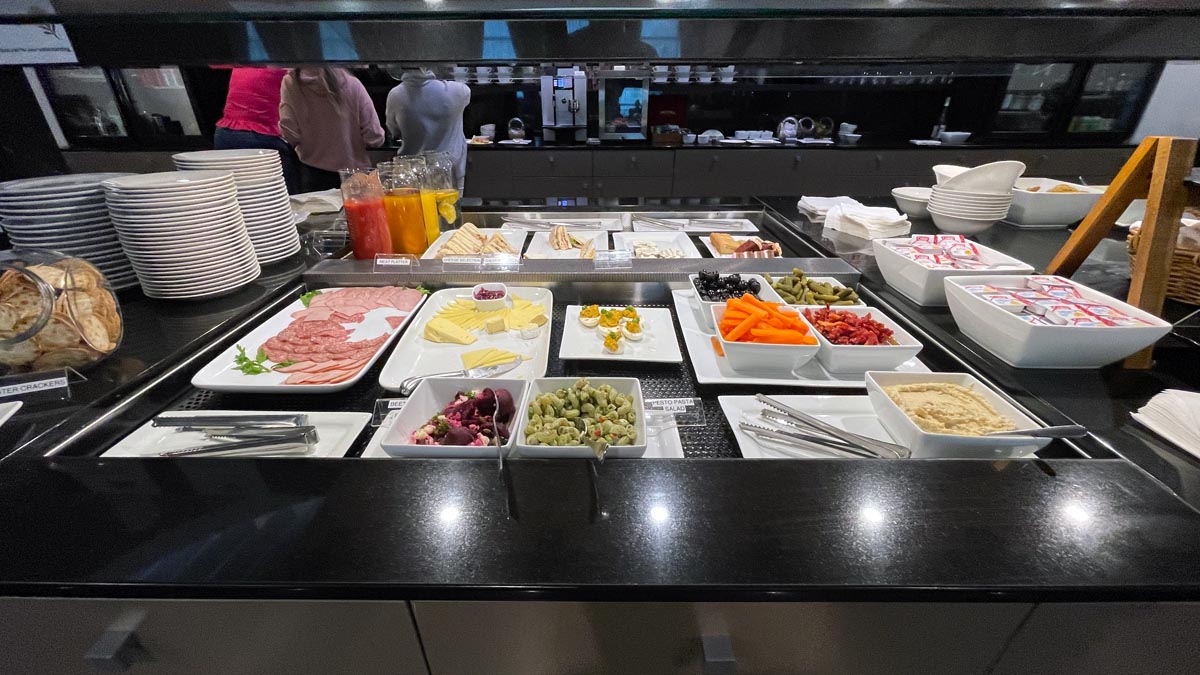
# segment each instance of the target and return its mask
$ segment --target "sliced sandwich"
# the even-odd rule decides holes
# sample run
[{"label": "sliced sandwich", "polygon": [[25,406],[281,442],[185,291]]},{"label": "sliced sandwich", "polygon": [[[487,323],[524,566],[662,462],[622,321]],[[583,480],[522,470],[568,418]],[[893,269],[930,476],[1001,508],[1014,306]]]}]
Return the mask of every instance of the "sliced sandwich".
[{"label": "sliced sandwich", "polygon": [[480,251],[483,254],[514,254],[518,253],[509,243],[507,239],[499,233],[494,233],[486,242]]}]

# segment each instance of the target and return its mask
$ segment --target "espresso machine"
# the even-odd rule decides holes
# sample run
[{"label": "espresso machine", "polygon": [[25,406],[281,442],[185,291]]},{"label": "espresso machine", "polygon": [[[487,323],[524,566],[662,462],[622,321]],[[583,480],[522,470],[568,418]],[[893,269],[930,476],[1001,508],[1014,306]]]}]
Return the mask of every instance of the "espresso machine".
[{"label": "espresso machine", "polygon": [[541,75],[541,93],[543,140],[547,143],[560,143],[565,144],[584,143],[587,135],[587,75],[581,66],[557,67],[554,75]]}]

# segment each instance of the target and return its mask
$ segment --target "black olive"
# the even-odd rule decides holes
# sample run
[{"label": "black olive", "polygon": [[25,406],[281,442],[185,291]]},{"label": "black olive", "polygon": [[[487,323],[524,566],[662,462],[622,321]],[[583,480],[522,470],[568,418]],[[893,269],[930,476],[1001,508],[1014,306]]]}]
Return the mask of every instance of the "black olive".
[{"label": "black olive", "polygon": [[748,290],[752,293],[757,294],[761,289],[761,285],[759,281],[755,279],[751,279],[746,282]]},{"label": "black olive", "polygon": [[735,273],[736,274],[731,274],[726,277],[727,282],[734,283],[732,284],[737,284],[741,282],[741,278],[740,275]]}]

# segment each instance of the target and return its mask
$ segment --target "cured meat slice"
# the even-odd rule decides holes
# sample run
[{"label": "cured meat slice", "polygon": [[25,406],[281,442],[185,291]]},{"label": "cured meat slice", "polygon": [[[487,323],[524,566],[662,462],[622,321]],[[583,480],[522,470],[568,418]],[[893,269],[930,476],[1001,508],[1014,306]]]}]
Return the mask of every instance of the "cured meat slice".
[{"label": "cured meat slice", "polygon": [[405,316],[390,316],[385,319],[386,321],[392,329],[397,329],[403,324],[407,317]]},{"label": "cured meat slice", "polygon": [[279,368],[276,368],[277,372],[291,373],[300,372],[308,372],[315,364],[311,361],[298,361],[292,365]]}]

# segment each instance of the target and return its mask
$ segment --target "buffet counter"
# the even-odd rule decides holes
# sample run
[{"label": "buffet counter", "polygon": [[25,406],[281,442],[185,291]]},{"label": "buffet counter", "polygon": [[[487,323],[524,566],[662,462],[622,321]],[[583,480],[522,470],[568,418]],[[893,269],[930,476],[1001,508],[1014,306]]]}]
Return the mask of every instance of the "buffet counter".
[{"label": "buffet counter", "polygon": [[[607,270],[586,261],[523,259],[519,270],[488,272],[488,279],[552,291],[548,377],[637,377],[647,398],[699,399],[704,423],[678,428],[678,449],[642,459],[380,459],[371,424],[349,441],[343,459],[281,458],[166,459],[105,457],[103,453],[162,411],[263,410],[372,413],[379,400],[396,398],[378,383],[396,359],[374,363],[359,382],[340,392],[311,395],[202,390],[189,384],[197,372],[307,290],[353,285],[422,287],[433,292],[478,282],[480,270],[456,271],[436,260],[381,274],[369,261],[325,260],[225,320],[214,322],[159,371],[150,369],[114,399],[101,399],[0,461],[0,597],[0,613],[19,617],[59,598],[169,614],[169,601],[261,603],[300,601],[327,612],[330,605],[396,600],[409,611],[384,620],[404,646],[419,632],[425,652],[400,672],[532,672],[526,657],[553,624],[567,626],[552,663],[581,662],[589,672],[693,672],[714,657],[708,637],[732,634],[757,672],[780,672],[806,658],[777,630],[779,621],[851,627],[830,642],[861,647],[831,657],[822,672],[895,672],[901,662],[931,672],[983,672],[1002,658],[1021,660],[1009,641],[1070,639],[1053,603],[1200,601],[1200,577],[1189,542],[1200,539],[1196,463],[1130,423],[1126,414],[1164,386],[1184,386],[1186,373],[1172,371],[1177,345],[1165,339],[1154,371],[1022,371],[1007,367],[959,334],[946,309],[919,308],[886,288],[860,242],[829,236],[797,215],[793,199],[704,216],[746,217],[783,249],[784,259],[658,259]],[[844,395],[833,383],[804,390],[697,381],[691,343],[679,362],[653,364],[560,359],[569,305],[593,303],[668,309],[698,270],[787,273],[793,266],[846,284],[924,343],[920,358],[931,371],[971,372],[1007,396],[1020,411],[1045,424],[1084,423],[1090,437],[1054,442],[1031,458],[984,460],[744,459],[719,397],[754,393]],[[1029,260],[1050,255],[1064,232],[1008,232],[998,225],[983,242]],[[880,611],[916,648],[875,644]],[[1116,604],[1140,609],[1133,621],[1166,621],[1156,607]],[[941,653],[921,625],[964,649]],[[667,625],[654,639],[630,633],[629,626]],[[675,312],[667,330],[686,337],[685,317]],[[131,301],[126,315],[158,312],[156,306]],[[500,215],[468,212],[465,219],[486,225]],[[1112,627],[1096,627],[1086,639],[1110,639]],[[1189,602],[1165,611],[1196,611]],[[1188,618],[1155,626],[1187,626]]]}]

